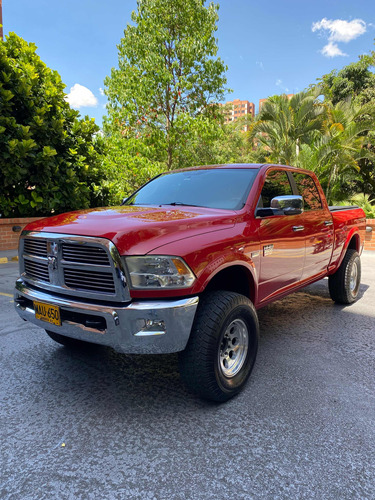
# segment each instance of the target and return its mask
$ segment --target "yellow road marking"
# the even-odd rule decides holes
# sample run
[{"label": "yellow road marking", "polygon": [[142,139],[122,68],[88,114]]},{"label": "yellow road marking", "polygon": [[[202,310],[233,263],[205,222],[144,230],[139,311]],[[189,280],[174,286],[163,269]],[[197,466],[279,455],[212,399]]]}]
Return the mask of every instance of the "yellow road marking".
[{"label": "yellow road marking", "polygon": [[0,295],[3,296],[9,297],[13,298],[13,295],[11,294],[0,292]]}]

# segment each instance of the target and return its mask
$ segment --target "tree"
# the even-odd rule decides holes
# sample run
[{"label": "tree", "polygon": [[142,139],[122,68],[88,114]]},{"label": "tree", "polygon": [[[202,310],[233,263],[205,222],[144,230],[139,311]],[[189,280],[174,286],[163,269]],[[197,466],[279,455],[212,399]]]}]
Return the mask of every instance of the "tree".
[{"label": "tree", "polygon": [[322,127],[324,109],[320,101],[317,100],[317,94],[311,91],[305,91],[294,95],[290,99],[285,95],[278,95],[271,97],[264,103],[260,112],[252,128],[252,132],[251,137],[255,138],[256,142],[264,145],[269,152],[270,160],[289,165],[293,164],[298,158],[300,151],[302,145],[310,142],[316,133],[319,133]]},{"label": "tree", "polygon": [[225,73],[226,67],[221,59],[216,57],[218,47],[213,33],[217,30],[218,6],[212,3],[205,8],[205,0],[138,0],[138,10],[132,13],[133,25],[128,25],[119,46],[119,67],[111,70],[111,76],[105,79],[105,92],[108,97],[108,116],[105,120],[105,131],[107,136],[116,135],[126,140],[137,139],[141,142],[143,150],[149,148],[152,153],[152,160],[165,163],[167,170],[181,165],[181,152],[186,144],[196,135],[196,124],[200,128],[208,126],[211,119],[216,120],[218,116],[218,106],[214,104],[224,98],[226,80]]},{"label": "tree", "polygon": [[375,74],[369,69],[375,65],[375,53],[373,50],[370,55],[364,55],[360,56],[359,61],[350,64],[346,66],[339,71],[335,70],[323,76],[313,88],[318,88],[327,100],[328,98],[334,105],[349,98],[354,98],[362,103],[368,102],[375,97]]},{"label": "tree", "polygon": [[113,133],[105,138],[106,148],[106,154],[103,160],[103,169],[107,174],[108,180],[103,182],[107,189],[110,195],[109,202],[114,205],[118,204],[122,201],[124,197],[127,197],[153,177],[165,170],[165,166],[159,162],[149,160],[152,155],[151,148],[146,145],[140,140],[133,137],[124,138],[121,134]]},{"label": "tree", "polygon": [[[315,87],[319,88],[326,100],[331,101],[333,105],[351,99],[359,106],[366,104],[370,107],[370,115],[365,116],[362,114],[356,119],[362,121],[368,121],[373,111],[375,100],[375,75],[373,71],[375,64],[375,52],[371,51],[370,55],[363,55],[359,57],[359,61],[350,64],[346,66],[339,71],[335,70],[328,74],[323,76]],[[374,126],[362,134],[367,137],[363,144],[364,151],[362,156],[358,161],[357,189],[368,194],[371,200],[375,200],[375,135]]]},{"label": "tree", "polygon": [[97,134],[99,129],[92,118],[78,119],[79,113],[71,109],[65,98],[64,90],[65,86],[57,72],[50,69],[40,60],[34,44],[29,44],[12,32],[4,42],[0,43],[0,215],[9,217],[24,216],[41,216],[106,203],[107,189],[101,185],[103,174],[101,170],[101,154],[103,150],[103,142]]},{"label": "tree", "polygon": [[304,145],[297,162],[298,166],[308,168],[315,171],[319,177],[327,198],[329,202],[336,201],[350,197],[358,188],[357,181],[360,174],[360,161],[372,155],[364,146],[367,142],[366,133],[374,128],[374,111],[371,104],[362,105],[349,98],[334,105],[329,101],[324,101],[325,113],[322,134],[318,136],[309,144]]}]

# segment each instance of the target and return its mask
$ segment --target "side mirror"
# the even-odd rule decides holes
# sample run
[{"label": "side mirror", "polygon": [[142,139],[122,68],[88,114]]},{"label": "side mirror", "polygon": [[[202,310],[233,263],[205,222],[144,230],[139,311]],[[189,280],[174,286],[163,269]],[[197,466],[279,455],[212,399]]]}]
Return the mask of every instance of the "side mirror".
[{"label": "side mirror", "polygon": [[303,200],[302,196],[293,195],[288,195],[286,196],[280,196],[276,197],[271,200],[271,208],[275,210],[281,210],[284,215],[297,215],[303,213]]}]

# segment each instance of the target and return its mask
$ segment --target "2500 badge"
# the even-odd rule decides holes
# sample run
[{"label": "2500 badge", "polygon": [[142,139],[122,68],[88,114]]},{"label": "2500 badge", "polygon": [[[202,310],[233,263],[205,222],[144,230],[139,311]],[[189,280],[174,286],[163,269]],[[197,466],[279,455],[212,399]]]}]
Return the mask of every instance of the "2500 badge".
[{"label": "2500 badge", "polygon": [[60,307],[52,305],[38,302],[34,301],[35,318],[58,326],[61,326]]}]

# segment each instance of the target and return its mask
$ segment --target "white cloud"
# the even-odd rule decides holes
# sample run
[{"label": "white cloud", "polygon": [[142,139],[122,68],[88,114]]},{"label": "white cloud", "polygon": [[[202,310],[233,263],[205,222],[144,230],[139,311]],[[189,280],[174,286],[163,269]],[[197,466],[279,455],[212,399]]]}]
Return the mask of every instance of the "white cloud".
[{"label": "white cloud", "polygon": [[99,88],[99,91],[102,96],[106,95],[105,94],[103,88]]},{"label": "white cloud", "polygon": [[260,67],[261,70],[264,70],[264,66],[262,61],[256,61],[256,65]]},{"label": "white cloud", "polygon": [[66,98],[71,107],[78,109],[82,107],[94,107],[98,105],[98,101],[94,94],[86,87],[77,83],[71,87],[70,91]]},{"label": "white cloud", "polygon": [[275,83],[275,85],[279,87],[286,93],[290,90],[289,89],[283,85],[283,81],[281,79],[277,79]]},{"label": "white cloud", "polygon": [[345,53],[341,51],[341,50],[336,43],[329,42],[327,45],[325,45],[321,51],[322,54],[327,57],[345,56],[349,55]]},{"label": "white cloud", "polygon": [[347,55],[338,47],[337,42],[347,43],[355,39],[366,32],[367,27],[366,22],[361,19],[355,19],[351,21],[346,21],[341,19],[331,20],[324,18],[320,21],[313,23],[312,28],[312,32],[320,32],[325,34],[328,38],[329,43],[325,45],[321,51],[321,53],[327,57],[343,56]]},{"label": "white cloud", "polygon": [[366,23],[361,19],[355,19],[351,21],[347,21],[339,19],[333,20],[329,20],[324,18],[320,21],[312,24],[312,32],[324,30],[329,32],[329,42],[348,42],[355,39],[366,32]]}]

